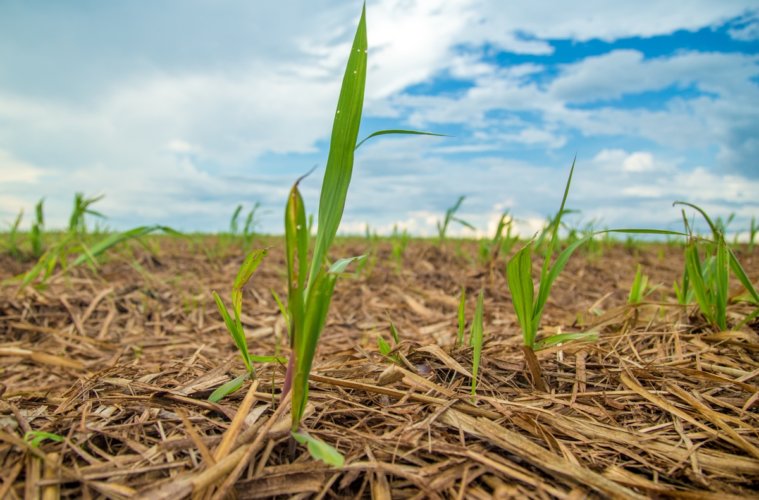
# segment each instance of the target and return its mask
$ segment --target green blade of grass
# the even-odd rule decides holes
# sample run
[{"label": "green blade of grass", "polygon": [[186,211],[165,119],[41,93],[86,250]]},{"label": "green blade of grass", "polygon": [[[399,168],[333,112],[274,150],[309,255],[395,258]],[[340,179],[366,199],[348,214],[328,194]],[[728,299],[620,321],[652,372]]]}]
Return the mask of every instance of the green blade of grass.
[{"label": "green blade of grass", "polygon": [[305,317],[305,284],[308,262],[309,233],[305,217],[305,206],[298,188],[300,181],[311,173],[313,169],[297,180],[290,191],[285,212],[285,229],[286,257],[288,280],[288,312],[285,316],[288,327],[288,336],[291,352],[283,386],[283,394],[289,392],[293,380],[296,356],[296,342],[302,342]]},{"label": "green blade of grass", "polygon": [[571,166],[569,175],[566,183],[564,192],[559,210],[553,222],[553,226],[551,229],[551,236],[548,245],[548,249],[544,259],[540,277],[541,289],[550,266],[554,250],[557,243],[557,237],[559,229],[561,225],[561,219],[565,212],[565,207],[572,179],[576,161],[576,156]]},{"label": "green blade of grass", "polygon": [[710,304],[710,292],[704,279],[703,270],[699,257],[697,248],[695,244],[690,244],[685,251],[686,269],[688,273],[691,289],[693,290],[695,298],[700,310],[710,323],[714,324],[717,321],[713,314]]},{"label": "green blade of grass", "polygon": [[354,39],[343,79],[342,86],[334,119],[327,163],[323,180],[318,215],[318,229],[308,282],[308,289],[316,278],[326,257],[327,252],[337,232],[343,212],[352,173],[356,143],[362,114],[367,64],[367,39],[365,9],[364,5]]},{"label": "green blade of grass", "polygon": [[297,334],[295,341],[295,364],[293,382],[292,421],[292,430],[297,432],[308,398],[308,378],[312,365],[316,350],[317,343],[326,320],[335,286],[337,275],[322,271],[317,276],[313,283],[308,287],[303,330]]},{"label": "green blade of grass", "polygon": [[721,233],[718,233],[719,237],[717,244],[716,259],[715,294],[715,317],[717,325],[722,331],[727,330],[727,306],[729,291],[729,268],[728,247]]},{"label": "green blade of grass", "polygon": [[749,293],[753,300],[753,303],[759,304],[759,295],[751,282],[742,266],[738,260],[732,249],[728,249],[729,251],[730,266],[733,272],[744,287]]},{"label": "green blade of grass", "polygon": [[253,370],[252,362],[248,351],[247,344],[244,334],[238,327],[237,322],[232,319],[224,303],[219,295],[214,291],[212,294],[218,309],[227,327],[227,329],[239,350],[247,371],[251,373]]},{"label": "green blade of grass", "polygon": [[553,284],[558,276],[563,270],[572,254],[581,246],[587,242],[593,236],[587,236],[572,243],[560,253],[555,262],[546,275],[541,277],[541,281],[539,285],[538,296],[537,300],[535,304],[533,313],[534,331],[537,332],[538,327],[543,311],[545,305],[549,296]]},{"label": "green blade of grass", "polygon": [[242,290],[260,265],[263,259],[268,254],[267,250],[255,250],[249,253],[240,267],[234,281],[231,295],[232,295],[233,310],[237,319],[241,316],[242,304]]},{"label": "green blade of grass", "polygon": [[531,274],[532,268],[532,243],[528,243],[507,263],[507,283],[512,296],[513,306],[523,333],[524,345],[531,348],[534,343],[536,331],[533,325],[534,287]]},{"label": "green blade of grass", "polygon": [[388,356],[392,350],[392,348],[388,342],[384,340],[384,339],[381,335],[377,337],[378,351],[384,356]]},{"label": "green blade of grass", "polygon": [[320,460],[329,465],[336,468],[344,467],[344,457],[336,449],[320,440],[313,437],[305,433],[293,432],[292,435],[300,444],[307,444],[309,452],[313,458]]},{"label": "green blade of grass", "polygon": [[445,134],[434,133],[421,131],[398,129],[390,129],[386,130],[375,131],[357,143],[355,147],[356,150],[367,141],[372,138],[383,135],[391,134],[406,135],[422,135],[427,136],[450,137]]},{"label": "green blade of grass", "polygon": [[688,202],[680,201],[673,202],[673,206],[680,205],[686,206],[691,208],[699,212],[707,223],[711,230],[715,241],[718,239],[721,232],[716,224],[715,224],[704,210],[696,205]]},{"label": "green blade of grass", "polygon": [[66,439],[62,436],[57,434],[41,431],[29,430],[24,435],[24,441],[28,442],[33,448],[37,448],[45,440],[50,440],[56,442],[62,442]]},{"label": "green blade of grass", "polygon": [[392,321],[390,323],[390,329],[391,335],[396,345],[400,344],[400,340],[398,331],[396,327]]},{"label": "green blade of grass", "polygon": [[227,382],[216,389],[212,393],[208,398],[208,401],[215,403],[221,400],[230,394],[234,393],[241,388],[245,380],[249,378],[250,374],[246,373]]},{"label": "green blade of grass", "polygon": [[138,238],[157,231],[161,231],[169,234],[180,235],[182,234],[169,227],[157,225],[151,226],[140,226],[123,232],[112,234],[101,240],[89,247],[73,261],[72,266],[78,266],[89,260],[90,262],[95,263],[95,258],[110,249],[128,240]]}]

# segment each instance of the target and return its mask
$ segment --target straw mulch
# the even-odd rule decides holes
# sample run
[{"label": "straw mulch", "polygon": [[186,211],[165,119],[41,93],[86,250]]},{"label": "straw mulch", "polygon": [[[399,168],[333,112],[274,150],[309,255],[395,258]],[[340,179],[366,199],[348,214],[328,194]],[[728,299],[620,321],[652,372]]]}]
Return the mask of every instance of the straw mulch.
[{"label": "straw mulch", "polygon": [[[401,268],[391,259],[389,245],[381,242],[358,278],[341,280],[319,350],[304,428],[343,452],[346,466],[336,470],[316,461],[289,437],[288,404],[277,404],[284,368],[276,365],[258,366],[257,380],[216,405],[206,400],[212,390],[244,370],[209,293],[214,288],[226,296],[243,255],[220,240],[195,243],[156,238],[151,241],[152,254],[137,246],[113,256],[96,272],[82,268],[52,279],[44,290],[4,285],[0,292],[0,498],[262,498],[274,496],[304,498],[738,498],[758,496],[759,481],[759,339],[756,322],[733,332],[713,332],[694,309],[674,305],[670,288],[682,268],[680,249],[663,245],[634,250],[617,246],[600,255],[577,254],[557,283],[544,318],[543,333],[599,330],[598,342],[555,347],[537,353],[548,392],[537,390],[525,364],[518,327],[510,305],[502,262],[490,269],[474,260],[476,246],[453,242],[441,249],[430,243],[411,243]],[[273,354],[276,338],[286,345],[285,327],[269,289],[284,296],[284,264],[279,240],[270,240],[271,252],[247,289],[243,305],[249,342],[254,354]],[[485,340],[476,399],[470,399],[471,348],[455,346],[459,287],[468,289],[467,317],[471,319],[478,290],[485,287]],[[637,262],[660,288],[637,308],[624,305]],[[396,323],[402,339],[391,361],[377,353],[377,335],[390,342],[389,321]],[[63,441],[44,440],[35,448],[22,438],[29,430],[63,435]],[[340,244],[335,253],[345,257],[367,250],[365,241]],[[744,252],[739,255],[755,283],[759,272],[759,258]],[[730,322],[737,324],[751,309],[738,301],[730,306]],[[17,265],[6,260],[2,278],[9,277]]]}]

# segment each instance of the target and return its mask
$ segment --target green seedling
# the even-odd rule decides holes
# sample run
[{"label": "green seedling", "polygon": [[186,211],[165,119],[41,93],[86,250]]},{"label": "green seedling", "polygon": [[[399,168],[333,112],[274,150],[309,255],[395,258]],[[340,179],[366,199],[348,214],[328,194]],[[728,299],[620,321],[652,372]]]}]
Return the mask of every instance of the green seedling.
[{"label": "green seedling", "polygon": [[87,229],[85,218],[86,215],[90,215],[101,218],[105,218],[103,214],[90,208],[91,205],[103,198],[103,195],[91,198],[85,198],[83,193],[75,193],[74,206],[69,221],[68,231],[69,235],[82,235],[86,233]]},{"label": "green seedling", "polygon": [[484,293],[481,289],[476,304],[475,312],[470,331],[470,345],[472,348],[472,368],[471,391],[471,398],[474,400],[476,393],[478,375],[483,343],[484,329]]},{"label": "green seedling", "polygon": [[243,208],[243,204],[239,204],[235,209],[230,219],[230,234],[237,234],[239,229],[238,220]]},{"label": "green seedling", "polygon": [[[253,207],[248,213],[245,219],[242,229],[243,242],[245,247],[248,247],[254,235],[255,226],[257,222],[255,218],[256,213],[260,207],[260,203],[256,202]],[[240,230],[239,220],[244,206],[240,203],[235,209],[230,220],[230,234],[237,235]]]},{"label": "green seedling", "polygon": [[256,213],[260,207],[260,203],[256,202],[251,210],[247,214],[243,228],[243,238],[244,244],[246,248],[250,245],[255,234],[255,228],[257,224]]},{"label": "green seedling", "polygon": [[756,219],[755,217],[752,217],[750,224],[749,231],[749,235],[748,248],[750,252],[754,252],[753,251],[755,245],[755,241],[758,231],[759,233],[759,226],[757,226]]},{"label": "green seedling", "polygon": [[[329,265],[328,255],[341,221],[352,173],[356,148],[370,138],[391,133],[430,135],[424,132],[396,130],[374,132],[358,143],[357,141],[362,112],[367,64],[367,39],[365,9],[364,5],[344,74],[333,125],[328,156],[320,194],[317,231],[312,255],[309,262],[310,231],[311,223],[306,223],[305,208],[298,186],[302,178],[295,182],[290,192],[285,211],[285,236],[288,285],[287,317],[291,351],[282,391],[283,397],[292,389],[292,434],[297,439],[304,439],[300,429],[308,398],[308,381],[320,336],[325,326],[336,282],[351,263],[364,258],[364,256],[341,259]],[[310,437],[309,449],[316,458],[322,459],[324,448],[336,452],[325,444],[314,445],[315,438]]]},{"label": "green seedling", "polygon": [[410,240],[410,236],[405,228],[402,232],[399,232],[397,225],[394,225],[391,237],[391,253],[392,257],[395,262],[398,269],[402,267],[403,263],[403,259],[405,252]]},{"label": "green seedling", "polygon": [[239,269],[232,288],[231,299],[233,316],[229,314],[227,307],[217,292],[211,292],[229,333],[240,354],[246,369],[246,373],[221,386],[208,399],[212,401],[217,401],[240,388],[246,379],[255,377],[254,362],[273,362],[277,361],[284,362],[284,360],[275,356],[256,356],[249,353],[243,325],[241,320],[242,310],[243,288],[248,283],[266,255],[267,250],[257,250],[250,252]]},{"label": "green seedling", "polygon": [[655,287],[649,287],[648,283],[649,279],[647,275],[643,274],[642,270],[642,266],[638,263],[635,276],[628,295],[628,304],[633,305],[641,304],[645,298],[647,296],[655,290]]},{"label": "green seedling", "polygon": [[[38,286],[43,286],[59,265],[64,271],[85,263],[95,266],[97,257],[116,246],[128,240],[140,238],[154,232],[161,232],[181,236],[181,233],[163,225],[141,226],[125,231],[106,235],[91,245],[87,243],[87,229],[85,218],[87,214],[99,217],[103,217],[102,213],[92,210],[90,206],[103,197],[86,198],[80,193],[76,193],[74,203],[74,208],[71,215],[67,232],[57,241],[42,252],[34,266],[30,270],[15,278],[20,280],[22,288],[39,279]],[[37,220],[41,239],[42,213],[42,200],[36,206]],[[75,259],[70,262],[73,255]]]},{"label": "green seedling", "polygon": [[326,464],[338,468],[343,467],[344,463],[344,457],[334,448],[320,440],[313,437],[305,433],[299,432],[293,432],[292,435],[297,442],[307,445],[309,452],[313,458],[323,461]]},{"label": "green seedling", "polygon": [[32,225],[30,233],[30,240],[32,255],[36,260],[43,254],[43,236],[44,224],[43,199],[41,199],[35,206],[35,219]]},{"label": "green seedling", "polygon": [[[512,297],[513,304],[523,336],[523,350],[536,387],[541,390],[546,390],[534,351],[552,344],[556,340],[550,337],[538,341],[537,336],[543,312],[553,284],[575,250],[589,239],[587,237],[579,239],[566,247],[551,265],[553,253],[559,241],[558,232],[562,217],[567,212],[565,208],[575,164],[573,161],[560,208],[552,222],[548,245],[539,280],[537,296],[536,298],[532,276],[532,248],[534,242],[530,242],[514,255],[507,265],[507,281]],[[573,340],[586,340],[593,337],[587,333],[579,334],[563,334],[562,342]]]},{"label": "green seedling", "polygon": [[446,240],[448,228],[451,222],[456,222],[472,230],[476,230],[470,223],[459,218],[455,215],[465,199],[465,196],[460,196],[455,204],[446,210],[446,212],[443,221],[437,221],[437,227],[439,240],[440,244]]},{"label": "green seedling", "polygon": [[515,244],[518,240],[518,236],[512,236],[513,224],[513,220],[510,216],[508,211],[505,211],[500,218],[494,235],[492,239],[484,239],[480,241],[479,253],[481,263],[488,266],[492,275],[495,264],[501,254],[508,255]]},{"label": "green seedling", "polygon": [[21,209],[13,223],[10,227],[8,235],[8,240],[7,244],[8,252],[12,257],[16,258],[20,258],[22,254],[18,244],[18,230],[20,225],[23,218],[23,209]]},{"label": "green seedling", "polygon": [[[674,204],[690,207],[700,213],[708,225],[712,233],[712,241],[691,237],[685,249],[685,266],[688,279],[688,285],[692,290],[700,311],[706,320],[715,328],[721,331],[728,330],[727,313],[730,286],[729,281],[731,272],[736,276],[748,293],[747,301],[759,307],[759,295],[741,265],[732,249],[728,245],[725,238],[724,229],[729,222],[721,224],[714,223],[705,211],[694,204],[679,201]],[[685,218],[686,232],[691,230]]]},{"label": "green seedling", "polygon": [[[379,352],[385,357],[390,359],[394,362],[400,364],[401,362],[400,358],[397,354],[393,354],[392,352],[394,348],[381,336],[377,337],[378,348]],[[390,321],[390,328],[391,336],[393,340],[396,347],[400,344],[399,335],[397,329],[394,324]]]},{"label": "green seedling", "polygon": [[50,440],[56,442],[62,442],[66,439],[62,436],[57,434],[41,431],[36,431],[32,430],[24,433],[24,441],[28,442],[30,446],[34,448],[38,448],[40,444],[46,440]]}]

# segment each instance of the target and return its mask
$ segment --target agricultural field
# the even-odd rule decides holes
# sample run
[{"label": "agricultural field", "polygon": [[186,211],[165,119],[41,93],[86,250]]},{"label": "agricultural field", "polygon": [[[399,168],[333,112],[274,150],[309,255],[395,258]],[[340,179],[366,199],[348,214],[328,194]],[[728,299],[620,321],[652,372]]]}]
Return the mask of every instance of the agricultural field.
[{"label": "agricultural field", "polygon": [[[481,245],[471,240],[409,240],[402,252],[394,251],[400,238],[339,238],[334,255],[370,255],[354,274],[339,281],[313,366],[302,427],[340,452],[345,463],[337,468],[314,459],[290,438],[289,406],[278,404],[286,369],[282,362],[255,363],[255,379],[214,404],[207,399],[216,388],[247,371],[210,294],[214,289],[226,296],[245,254],[242,237],[222,236],[154,236],[111,250],[95,271],[83,265],[47,279],[44,287],[19,289],[18,282],[5,282],[0,300],[2,395],[2,497],[15,498],[37,494],[68,497],[152,498],[235,492],[240,499],[278,496],[357,497],[605,497],[749,495],[759,471],[757,428],[757,319],[736,328],[752,310],[739,283],[732,279],[726,332],[711,326],[695,304],[679,305],[671,284],[683,277],[683,244],[599,241],[577,252],[556,281],[545,309],[539,335],[594,331],[598,339],[549,346],[536,352],[546,390],[538,389],[524,358],[522,335],[505,275],[507,255],[492,264],[479,258]],[[244,290],[242,322],[252,356],[287,355],[287,325],[272,294],[287,296],[284,239],[258,236],[250,244],[270,251]],[[473,348],[468,342],[479,291],[483,290],[482,340],[475,396],[471,396]],[[754,284],[759,278],[758,254],[741,245],[735,252]],[[1,278],[6,281],[32,265],[5,254]],[[638,264],[649,281],[639,303],[629,303]],[[460,290],[465,290],[465,343],[458,344]]]},{"label": "agricultural field", "polygon": [[66,229],[46,229],[44,198],[36,205],[28,232],[21,213],[0,238],[0,498],[651,498],[743,498],[756,496],[759,473],[759,315],[757,225],[738,229],[687,200],[672,200],[682,216],[682,229],[577,227],[568,222],[575,162],[571,161],[563,191],[556,193],[556,210],[534,235],[519,235],[511,213],[503,212],[494,234],[475,239],[452,238],[452,227],[473,227],[460,213],[464,195],[439,217],[437,238],[420,239],[397,227],[390,236],[338,236],[354,169],[354,152],[376,136],[401,135],[422,141],[443,133],[393,128],[360,135],[369,51],[364,7],[349,52],[333,122],[317,207],[306,207],[299,186],[314,170],[294,180],[282,204],[283,224],[279,235],[256,234],[257,203],[246,215],[238,205],[226,233],[184,234],[164,225],[148,225],[117,232],[100,227],[99,198],[77,193]]}]

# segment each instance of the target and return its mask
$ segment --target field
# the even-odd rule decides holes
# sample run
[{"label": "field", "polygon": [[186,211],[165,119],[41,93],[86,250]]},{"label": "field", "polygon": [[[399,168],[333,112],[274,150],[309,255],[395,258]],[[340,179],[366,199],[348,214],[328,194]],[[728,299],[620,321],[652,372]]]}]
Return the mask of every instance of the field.
[{"label": "field", "polygon": [[[401,254],[392,238],[340,238],[329,253],[337,257],[369,253],[354,274],[339,280],[310,377],[310,394],[302,425],[310,434],[335,447],[346,459],[340,468],[316,460],[290,436],[289,405],[277,405],[285,374],[284,363],[255,363],[255,379],[216,403],[207,401],[213,389],[247,371],[210,293],[214,289],[226,298],[245,254],[239,238],[152,236],[109,252],[95,271],[83,265],[52,276],[42,288],[5,281],[0,291],[0,498],[97,498],[264,497],[351,498],[602,498],[606,497],[743,498],[755,495],[759,471],[757,319],[739,324],[755,308],[738,296],[745,292],[734,279],[727,309],[728,331],[712,328],[695,304],[679,305],[671,286],[683,273],[683,244],[607,242],[578,250],[555,283],[545,309],[539,336],[596,330],[598,340],[553,345],[536,352],[547,390],[539,390],[524,358],[522,335],[505,275],[508,254],[491,264],[480,259],[477,241],[412,240]],[[287,297],[284,239],[256,237],[251,246],[270,250],[243,291],[242,321],[252,355],[288,354],[287,325],[270,290]],[[457,344],[459,296],[466,289],[465,316],[471,323],[479,290],[484,290],[483,339],[475,396],[471,395],[473,347]],[[628,296],[638,263],[655,289],[638,304],[629,304]],[[740,245],[735,252],[753,283],[759,280],[759,253]],[[8,280],[33,264],[1,255],[0,279]],[[392,350],[380,353],[380,336]],[[389,323],[397,326],[398,344],[393,339]],[[537,276],[541,258],[532,263]]]}]

